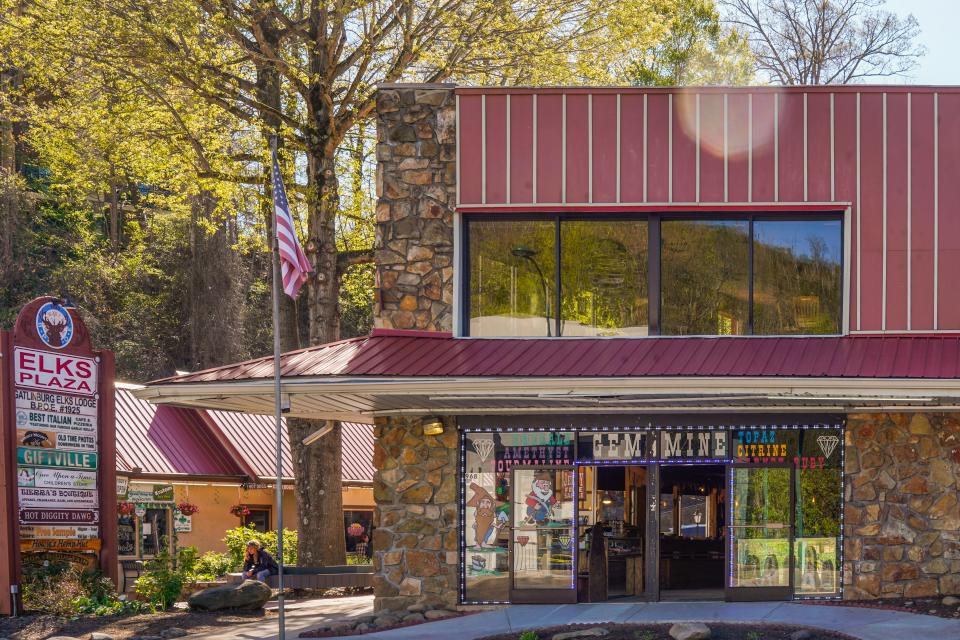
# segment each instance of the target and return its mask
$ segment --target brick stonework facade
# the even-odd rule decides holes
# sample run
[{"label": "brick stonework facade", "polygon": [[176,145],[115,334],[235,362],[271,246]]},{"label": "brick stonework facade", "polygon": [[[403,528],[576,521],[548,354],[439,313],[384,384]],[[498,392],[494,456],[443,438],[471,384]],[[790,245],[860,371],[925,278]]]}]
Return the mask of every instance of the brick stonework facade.
[{"label": "brick stonework facade", "polygon": [[425,605],[429,607],[455,607],[458,595],[458,560],[457,457],[458,436],[454,420],[448,420],[445,433],[439,436],[424,436],[418,419],[378,418],[375,427],[374,465],[376,469],[374,492],[376,503],[373,539],[375,609],[401,611],[412,605]]},{"label": "brick stonework facade", "polygon": [[450,331],[452,327],[453,279],[453,212],[456,196],[456,104],[452,88],[444,85],[411,86],[382,88],[377,95],[377,196],[375,246],[377,273],[375,305],[375,327],[385,328]]},{"label": "brick stonework facade", "polygon": [[844,571],[845,597],[849,599],[869,599],[901,596],[910,598],[960,594],[960,507],[957,496],[960,473],[960,414],[917,413],[913,414],[854,414],[849,416],[846,435]]}]

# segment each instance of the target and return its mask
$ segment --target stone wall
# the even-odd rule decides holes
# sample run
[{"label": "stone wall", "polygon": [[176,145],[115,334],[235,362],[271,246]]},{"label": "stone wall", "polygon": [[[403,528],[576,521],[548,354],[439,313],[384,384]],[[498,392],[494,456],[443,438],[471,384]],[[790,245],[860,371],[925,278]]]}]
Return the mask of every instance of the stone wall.
[{"label": "stone wall", "polygon": [[845,597],[851,599],[953,595],[960,593],[960,508],[957,497],[960,468],[960,414],[855,414],[848,417],[846,436],[844,573]]},{"label": "stone wall", "polygon": [[376,327],[441,331],[451,331],[453,314],[453,210],[456,198],[456,123],[455,100],[452,85],[386,85],[377,93],[377,196],[375,239],[376,285],[374,317]]},{"label": "stone wall", "polygon": [[374,518],[373,547],[375,610],[400,610],[419,604],[428,607],[455,607],[458,596],[458,540],[457,475],[458,436],[455,424],[448,420],[444,435],[424,436],[417,418],[376,418],[374,454],[374,497],[377,503]]}]

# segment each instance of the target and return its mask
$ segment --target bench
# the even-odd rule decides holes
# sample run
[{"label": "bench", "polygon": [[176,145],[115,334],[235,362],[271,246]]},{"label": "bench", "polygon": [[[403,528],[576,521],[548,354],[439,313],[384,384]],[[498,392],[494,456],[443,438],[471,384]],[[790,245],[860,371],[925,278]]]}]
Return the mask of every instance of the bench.
[{"label": "bench", "polygon": [[[299,589],[322,589],[340,587],[369,588],[373,587],[373,565],[335,565],[323,567],[306,567],[284,566],[284,588]],[[267,580],[267,584],[273,588],[277,588],[278,576],[270,576]]]},{"label": "bench", "polygon": [[128,587],[127,583],[129,578],[134,583],[139,578],[143,571],[144,567],[144,562],[141,560],[120,560],[122,583],[121,593],[126,593]]}]

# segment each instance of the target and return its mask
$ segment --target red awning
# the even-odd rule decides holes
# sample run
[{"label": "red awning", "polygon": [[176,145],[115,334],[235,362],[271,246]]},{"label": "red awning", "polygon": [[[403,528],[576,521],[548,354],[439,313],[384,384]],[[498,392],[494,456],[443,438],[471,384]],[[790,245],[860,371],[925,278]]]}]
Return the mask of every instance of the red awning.
[{"label": "red awning", "polygon": [[[448,334],[380,330],[367,337],[356,338],[287,353],[280,359],[283,378],[376,376],[405,377],[750,377],[960,379],[960,336],[726,337],[680,337],[604,339],[554,338],[511,339],[453,338]],[[151,385],[259,380],[273,377],[272,356],[248,361],[156,381]]]}]

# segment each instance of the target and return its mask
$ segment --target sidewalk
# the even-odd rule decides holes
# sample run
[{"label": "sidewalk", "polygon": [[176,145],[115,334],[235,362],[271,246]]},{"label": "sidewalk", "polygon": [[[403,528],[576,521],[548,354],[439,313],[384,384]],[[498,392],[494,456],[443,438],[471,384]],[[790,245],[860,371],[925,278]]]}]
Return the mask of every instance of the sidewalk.
[{"label": "sidewalk", "polygon": [[[703,602],[659,602],[655,603],[612,603],[565,605],[515,605],[462,617],[367,634],[341,637],[356,640],[471,640],[488,635],[519,632],[523,629],[578,623],[669,623],[681,621],[744,623],[772,623],[816,627],[843,633],[862,640],[898,640],[921,638],[932,640],[960,640],[960,621],[890,610],[777,602],[745,603]],[[301,631],[315,628],[323,623],[372,613],[373,596],[356,596],[343,598],[308,600],[288,603],[286,607],[286,635],[289,640],[295,640]],[[276,616],[262,622],[228,626],[215,631],[190,634],[188,640],[274,640],[278,637]],[[275,610],[275,601],[266,608]]]},{"label": "sidewalk", "polygon": [[[325,622],[357,616],[373,612],[373,595],[363,595],[340,598],[320,598],[297,601],[287,600],[285,604],[285,626],[287,640],[296,640],[300,632],[315,628]],[[278,636],[278,626],[276,614],[276,599],[266,604],[266,610],[272,614],[263,621],[246,624],[231,625],[212,631],[190,633],[187,640],[275,640]]]},{"label": "sidewalk", "polygon": [[445,620],[392,630],[348,637],[353,639],[374,640],[448,640],[452,637],[462,640],[469,640],[494,634],[518,632],[524,629],[577,623],[668,623],[684,621],[743,623],[773,623],[815,627],[843,633],[862,640],[900,640],[923,637],[933,640],[960,640],[960,621],[889,610],[780,602],[760,603],[689,602],[660,602],[656,603],[616,603],[561,605],[515,605],[456,619]]}]

